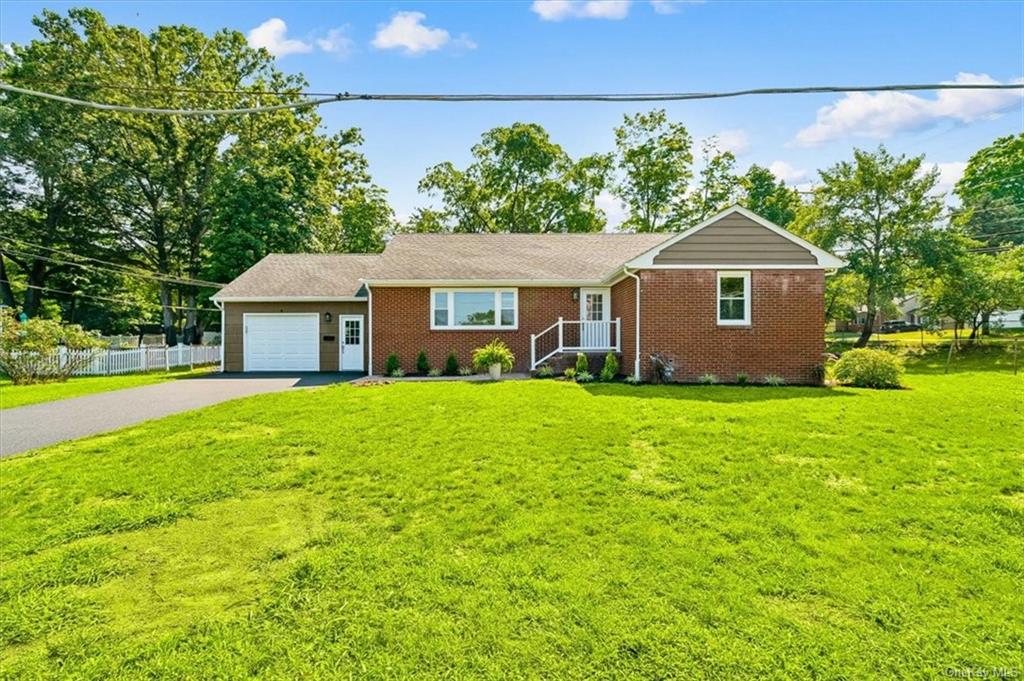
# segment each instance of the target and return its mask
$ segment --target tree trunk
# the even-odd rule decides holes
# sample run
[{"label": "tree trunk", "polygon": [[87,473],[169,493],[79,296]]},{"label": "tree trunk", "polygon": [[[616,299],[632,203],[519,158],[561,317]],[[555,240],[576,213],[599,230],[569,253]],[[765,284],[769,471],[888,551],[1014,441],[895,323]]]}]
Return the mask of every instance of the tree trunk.
[{"label": "tree trunk", "polygon": [[877,311],[869,308],[862,330],[861,335],[855,343],[855,347],[860,348],[866,347],[873,333],[875,319],[877,315]]},{"label": "tree trunk", "polygon": [[987,336],[990,335],[990,320],[991,312],[986,312],[982,314],[981,335]]},{"label": "tree trunk", "polygon": [[175,326],[175,321],[172,308],[172,294],[169,283],[161,281],[159,285],[159,297],[162,308],[162,322],[165,344],[169,346],[173,346],[177,345],[177,332]]},{"label": "tree trunk", "polygon": [[12,308],[16,307],[14,296],[6,269],[5,258],[0,251],[0,302],[5,306]]}]

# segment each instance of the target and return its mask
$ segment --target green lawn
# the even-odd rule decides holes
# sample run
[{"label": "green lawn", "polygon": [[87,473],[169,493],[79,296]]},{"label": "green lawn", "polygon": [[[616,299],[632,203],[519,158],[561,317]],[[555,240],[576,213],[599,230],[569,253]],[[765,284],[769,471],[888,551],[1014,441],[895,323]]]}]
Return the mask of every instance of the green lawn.
[{"label": "green lawn", "polygon": [[579,386],[558,381],[347,385],[255,396],[1,462],[0,673],[9,678],[408,678],[938,678],[948,669],[1024,668],[1024,458],[1021,446],[1024,379],[1009,372],[1005,352],[959,358],[950,376],[942,375],[942,356],[916,360],[903,391],[797,388]]},{"label": "green lawn", "polygon": [[38,403],[64,399],[100,392],[135,387],[209,373],[213,369],[209,367],[192,370],[183,367],[166,371],[110,376],[90,376],[74,377],[63,383],[46,383],[14,386],[8,378],[0,378],[0,410],[12,408]]}]

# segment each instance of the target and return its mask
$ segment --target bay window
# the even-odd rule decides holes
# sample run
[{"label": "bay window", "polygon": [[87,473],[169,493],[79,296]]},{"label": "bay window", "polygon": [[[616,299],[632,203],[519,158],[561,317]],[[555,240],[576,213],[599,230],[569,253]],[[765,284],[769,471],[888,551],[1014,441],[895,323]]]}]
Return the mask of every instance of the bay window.
[{"label": "bay window", "polygon": [[750,271],[719,271],[717,275],[717,324],[722,325],[751,325],[751,310]]},{"label": "bay window", "polygon": [[518,322],[517,289],[431,289],[431,329],[516,329]]}]

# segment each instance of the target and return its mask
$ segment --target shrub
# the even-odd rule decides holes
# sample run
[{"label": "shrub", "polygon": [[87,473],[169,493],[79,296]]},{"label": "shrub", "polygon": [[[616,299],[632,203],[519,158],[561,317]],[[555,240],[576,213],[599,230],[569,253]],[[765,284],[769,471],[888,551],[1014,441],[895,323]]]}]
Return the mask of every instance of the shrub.
[{"label": "shrub", "polygon": [[863,348],[848,351],[842,354],[835,366],[835,378],[841,383],[861,387],[880,389],[901,387],[904,368],[902,359],[894,354],[881,350]]},{"label": "shrub", "polygon": [[631,385],[637,385],[641,384],[641,380],[634,374],[630,374],[625,378],[625,382]]},{"label": "shrub", "polygon": [[473,366],[484,371],[494,364],[501,364],[502,371],[506,372],[510,371],[514,365],[515,359],[514,355],[505,343],[499,339],[495,339],[486,345],[473,351]]},{"label": "shrub", "polygon": [[748,374],[740,372],[736,374],[736,383],[741,386],[747,385],[749,378]]},{"label": "shrub", "polygon": [[431,377],[438,377],[442,375],[442,370],[439,368],[432,368],[428,370],[427,375]]},{"label": "shrub", "polygon": [[600,376],[600,380],[605,381],[612,381],[618,373],[619,365],[616,355],[612,352],[608,352],[605,358],[603,367]]},{"label": "shrub", "polygon": [[594,376],[588,371],[575,371],[575,378],[576,382],[581,383],[588,383],[594,381]]},{"label": "shrub", "polygon": [[463,376],[468,376],[474,374],[473,370],[469,367],[462,366],[458,368],[458,375]]},{"label": "shrub", "polygon": [[566,378],[570,380],[574,380],[576,376],[576,368],[570,367],[564,370],[563,374]]},{"label": "shrub", "polygon": [[385,363],[385,374],[389,376],[393,376],[395,371],[400,369],[400,364],[399,359],[396,353],[392,353],[387,356]]},{"label": "shrub", "polygon": [[[86,331],[79,325],[66,325],[54,320],[35,318],[20,323],[8,307],[0,311],[0,369],[9,376],[14,384],[67,380],[76,370],[86,367],[92,362],[96,350],[104,344],[97,335]],[[61,355],[61,348],[67,351]]]},{"label": "shrub", "polygon": [[389,377],[400,378],[405,376],[405,371],[399,367],[391,371],[389,374]]},{"label": "shrub", "polygon": [[782,386],[786,384],[785,378],[775,374],[767,374],[763,379],[763,383],[766,385],[776,387]]},{"label": "shrub", "polygon": [[457,358],[454,352],[450,352],[448,356],[447,356],[444,373],[447,375],[453,376],[459,374],[459,367]]},{"label": "shrub", "polygon": [[586,354],[582,353],[577,353],[576,357],[575,368],[576,373],[585,372],[589,371],[589,360]]},{"label": "shrub", "polygon": [[554,376],[554,372],[553,368],[549,365],[544,364],[538,367],[536,371],[536,377],[541,378],[550,378]]},{"label": "shrub", "polygon": [[711,373],[705,373],[698,378],[698,383],[705,385],[713,385],[719,383],[718,378],[715,374]]},{"label": "shrub", "polygon": [[431,369],[425,350],[420,350],[417,356],[416,363],[416,370],[421,374],[429,374]]}]

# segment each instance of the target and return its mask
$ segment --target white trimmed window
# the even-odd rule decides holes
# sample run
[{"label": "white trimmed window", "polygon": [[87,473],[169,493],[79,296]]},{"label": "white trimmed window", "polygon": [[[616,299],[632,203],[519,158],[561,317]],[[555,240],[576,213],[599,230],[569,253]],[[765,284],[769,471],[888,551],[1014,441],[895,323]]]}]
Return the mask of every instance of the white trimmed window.
[{"label": "white trimmed window", "polygon": [[431,329],[491,329],[514,330],[518,325],[518,300],[517,289],[431,289]]},{"label": "white trimmed window", "polygon": [[718,271],[717,276],[717,324],[722,325],[751,325],[751,306],[750,271]]}]

